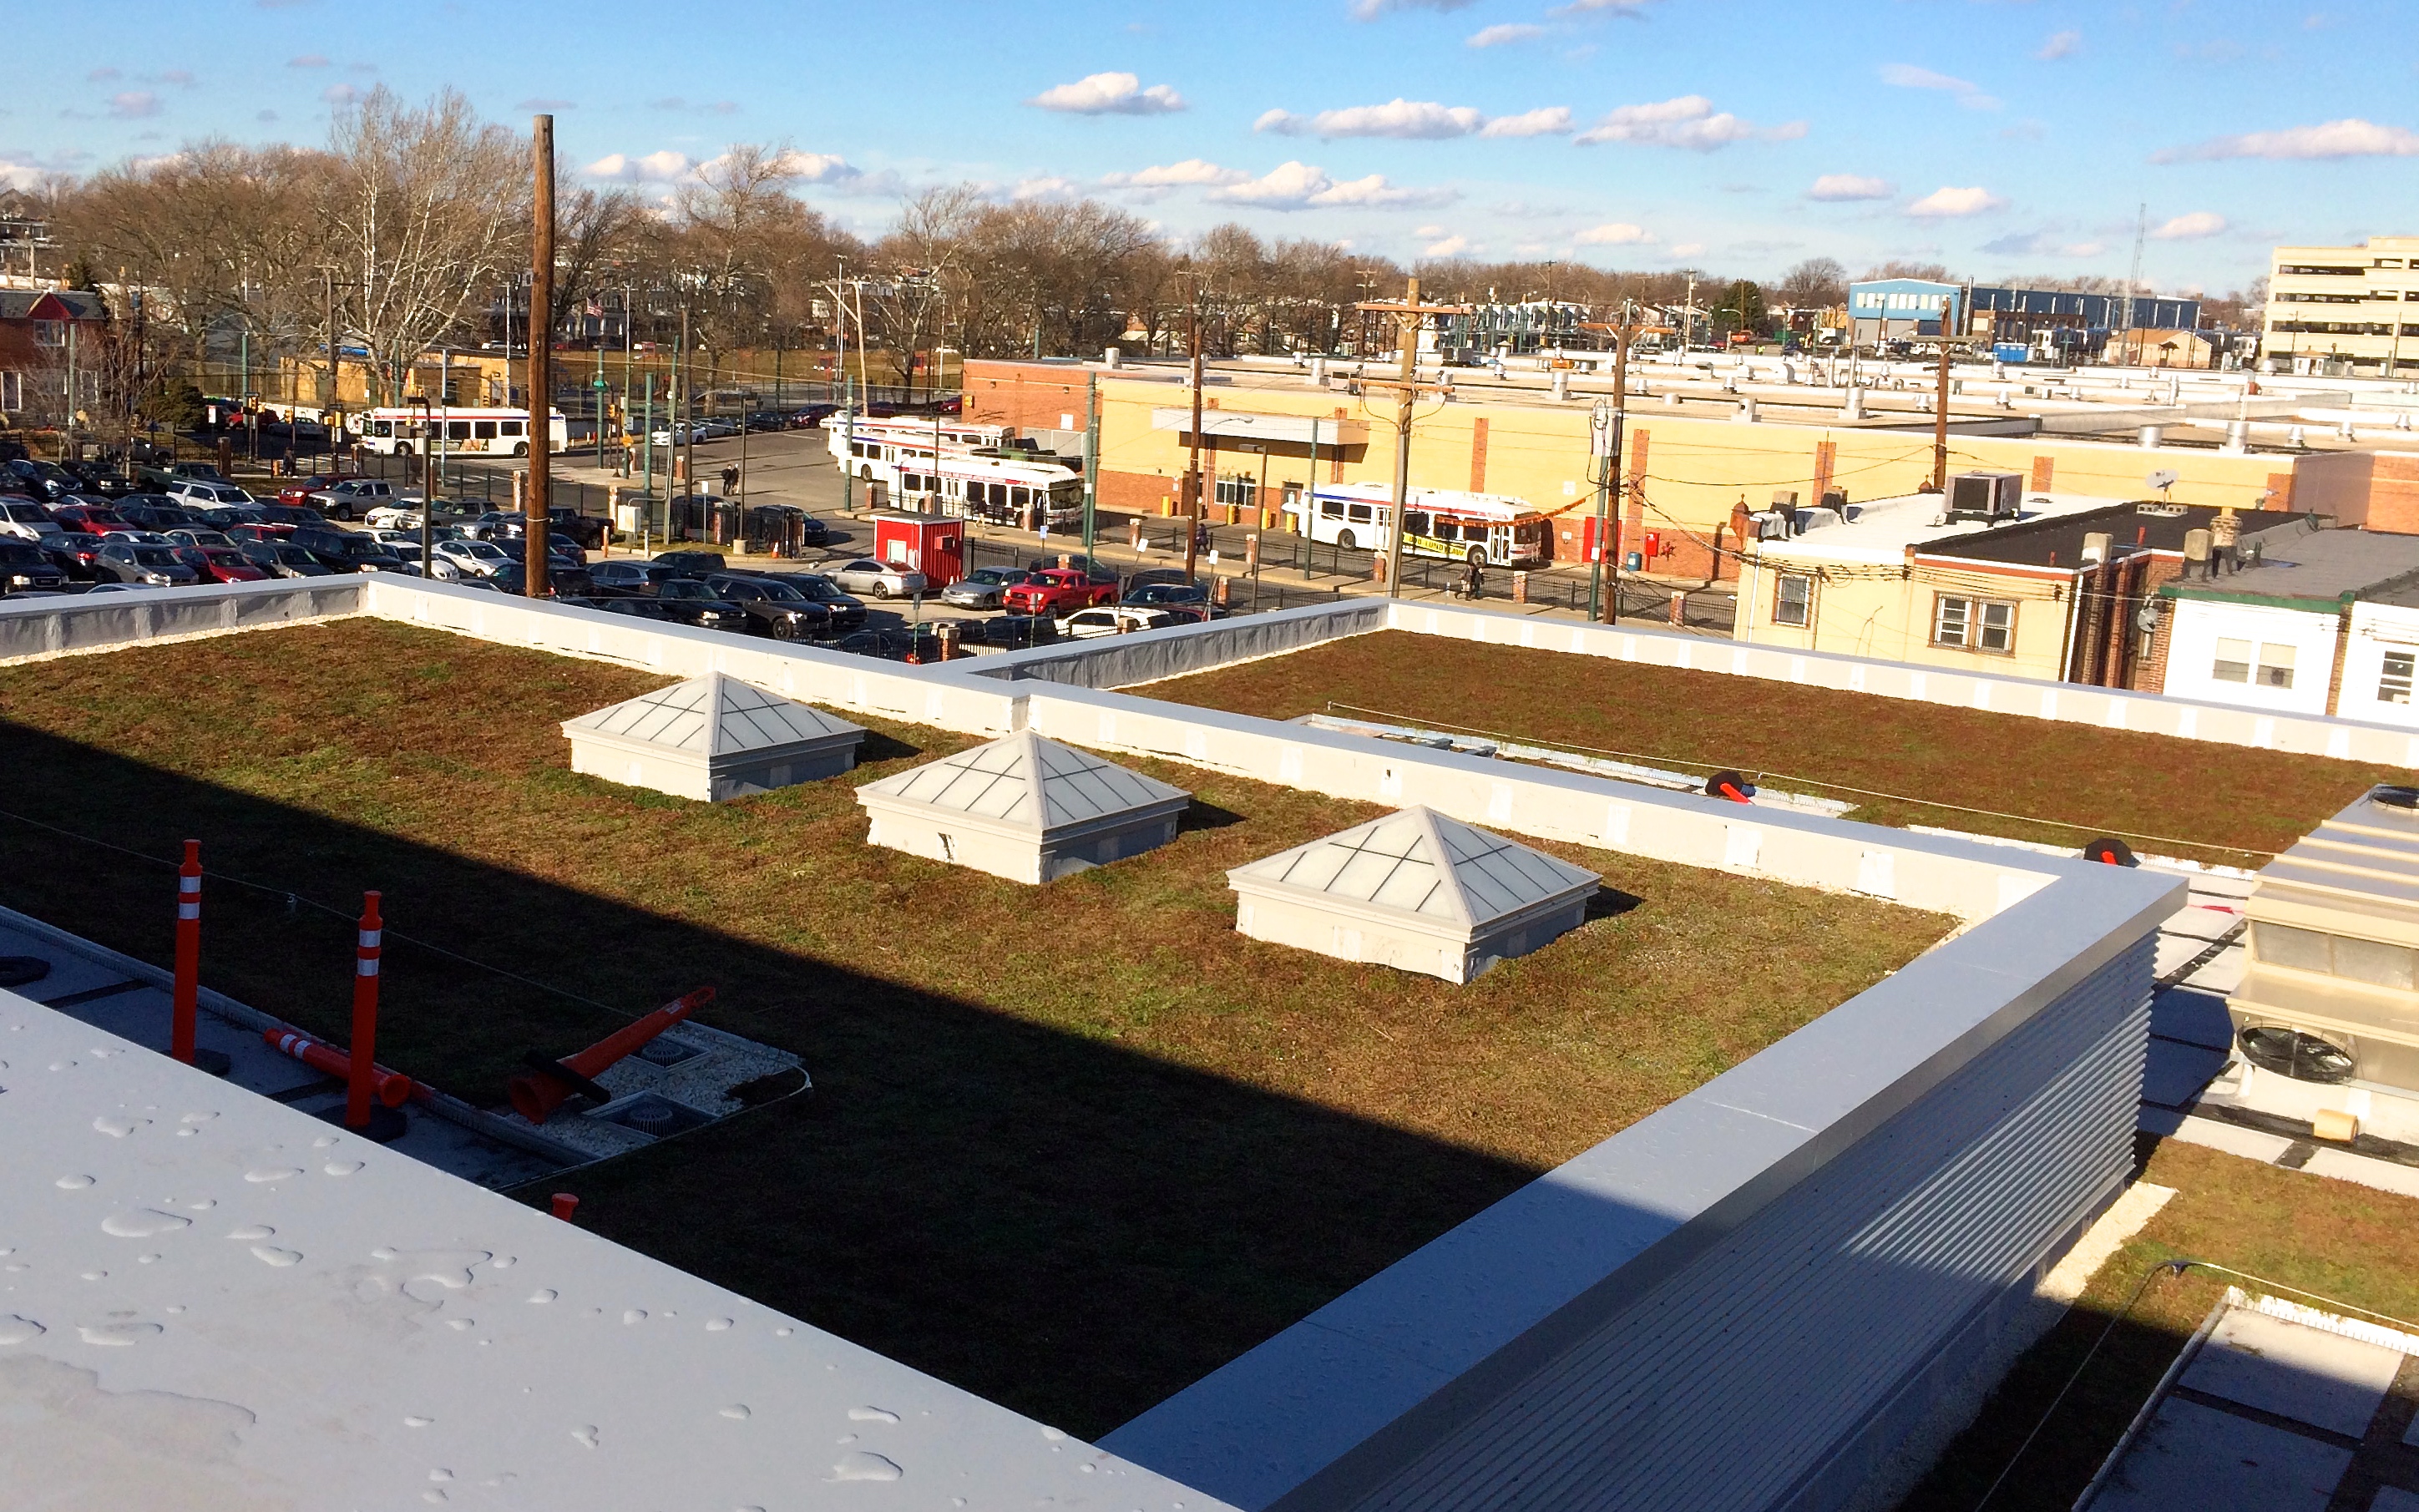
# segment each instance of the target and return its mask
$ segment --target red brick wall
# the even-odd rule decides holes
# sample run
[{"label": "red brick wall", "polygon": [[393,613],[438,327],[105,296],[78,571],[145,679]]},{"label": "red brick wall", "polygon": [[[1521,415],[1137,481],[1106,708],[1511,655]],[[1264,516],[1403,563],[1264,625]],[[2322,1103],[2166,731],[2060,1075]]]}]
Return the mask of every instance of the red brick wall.
[{"label": "red brick wall", "polygon": [[2266,484],[2271,493],[2263,507],[2273,511],[2289,511],[2293,508],[2294,476],[2290,471],[2269,473]]},{"label": "red brick wall", "polygon": [[2381,453],[2375,456],[2365,524],[2368,530],[2402,533],[2419,533],[2419,454]]},{"label": "red brick wall", "polygon": [[964,364],[963,419],[972,423],[1001,424],[1023,429],[1056,429],[1067,416],[1073,416],[1076,429],[1084,425],[1089,373],[1059,364],[1040,364],[993,360],[970,360]]},{"label": "red brick wall", "polygon": [[1474,493],[1485,493],[1487,455],[1488,423],[1485,416],[1473,420],[1469,490]]},{"label": "red brick wall", "polygon": [[2055,456],[2037,454],[2032,460],[2030,484],[2028,491],[2037,492],[2048,491],[2052,488],[2055,470]]}]

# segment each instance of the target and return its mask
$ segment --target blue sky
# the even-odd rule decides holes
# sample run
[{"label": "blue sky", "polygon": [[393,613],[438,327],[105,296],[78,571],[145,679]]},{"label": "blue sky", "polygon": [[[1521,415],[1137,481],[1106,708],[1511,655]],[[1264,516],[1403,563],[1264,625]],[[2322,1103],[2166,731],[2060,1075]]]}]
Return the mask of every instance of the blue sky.
[{"label": "blue sky", "polygon": [[732,141],[790,142],[812,180],[800,192],[854,231],[877,234],[903,193],[938,181],[977,180],[1003,198],[1094,194],[1125,204],[1179,236],[1232,218],[1269,235],[1314,237],[1399,258],[1461,253],[1772,275],[1801,257],[1936,259],[1971,274],[2126,272],[2138,204],[2149,206],[2146,278],[2163,287],[2234,288],[2263,271],[2270,244],[2419,232],[2419,4],[2178,0],[2142,6],[1996,0],[1899,0],[1842,6],[1740,0],[1245,0],[1181,7],[1071,1],[1023,8],[935,4],[516,5],[362,6],[326,0],[226,0],[183,7],[87,0],[67,24],[90,61],[21,69],[0,117],[0,175],[85,169],[206,135],[316,143],[347,93],[382,83],[412,98],[452,85],[500,121],[550,108],[565,152],[592,172],[654,192]]}]

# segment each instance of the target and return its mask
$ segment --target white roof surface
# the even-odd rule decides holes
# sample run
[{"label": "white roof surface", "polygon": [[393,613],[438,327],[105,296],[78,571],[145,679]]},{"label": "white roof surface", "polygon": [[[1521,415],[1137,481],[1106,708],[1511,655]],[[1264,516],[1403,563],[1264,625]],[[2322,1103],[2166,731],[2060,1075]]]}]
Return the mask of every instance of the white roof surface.
[{"label": "white roof surface", "polygon": [[1187,792],[1025,730],[861,787],[858,792],[946,813],[963,813],[1036,834],[1190,798]]},{"label": "white roof surface", "polygon": [[1216,1509],[1215,1500],[667,1265],[3,991],[0,995],[0,1483],[58,1508],[177,1508],[178,1512],[409,1506],[586,1512],[603,1508],[965,1508]]},{"label": "white roof surface", "polygon": [[1920,494],[1892,497],[1848,506],[1848,520],[1832,524],[1827,511],[1800,509],[1798,515],[1813,521],[1802,535],[1761,542],[1757,549],[1764,560],[1902,564],[1908,547],[1967,534],[1980,534],[2003,526],[2108,508],[2123,501],[2108,498],[2026,490],[2018,518],[1994,526],[1979,520],[1941,521],[1947,504],[1940,494]]},{"label": "white roof surface", "polygon": [[564,723],[563,732],[610,737],[620,742],[710,758],[736,756],[861,732],[861,728],[801,702],[773,694],[718,671],[692,679],[600,709]]},{"label": "white roof surface", "polygon": [[1526,846],[1421,807],[1413,807],[1229,872],[1230,884],[1246,881],[1479,928],[1576,888],[1600,886],[1600,876]]}]

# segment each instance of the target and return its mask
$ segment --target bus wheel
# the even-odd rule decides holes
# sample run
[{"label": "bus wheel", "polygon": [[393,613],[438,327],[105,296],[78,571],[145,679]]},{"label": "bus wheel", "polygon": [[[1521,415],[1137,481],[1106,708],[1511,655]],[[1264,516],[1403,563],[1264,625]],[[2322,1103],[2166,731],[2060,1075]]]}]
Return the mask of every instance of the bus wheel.
[{"label": "bus wheel", "polygon": [[394,449],[394,455],[401,457],[410,457],[413,454],[413,448],[408,442],[398,442]]},{"label": "bus wheel", "polygon": [[1473,546],[1468,549],[1465,560],[1470,564],[1483,570],[1488,565],[1487,558],[1484,548]]},{"label": "bus wheel", "polygon": [[526,457],[529,454],[530,449],[528,441],[521,441],[515,444],[512,455],[518,457]]},{"label": "bus wheel", "polygon": [[1353,532],[1348,529],[1339,532],[1335,544],[1340,550],[1352,550],[1358,545]]}]

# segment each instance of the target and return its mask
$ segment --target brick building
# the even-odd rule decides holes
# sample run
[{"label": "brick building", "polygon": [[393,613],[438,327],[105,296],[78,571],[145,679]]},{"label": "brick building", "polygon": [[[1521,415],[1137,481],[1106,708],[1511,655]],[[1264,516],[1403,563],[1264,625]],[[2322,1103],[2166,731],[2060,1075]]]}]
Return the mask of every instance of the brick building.
[{"label": "brick building", "polygon": [[106,308],[99,294],[69,290],[0,290],[0,413],[14,425],[57,425],[68,418],[71,374],[78,406],[90,404],[97,394],[100,347],[97,337],[108,318]]}]

